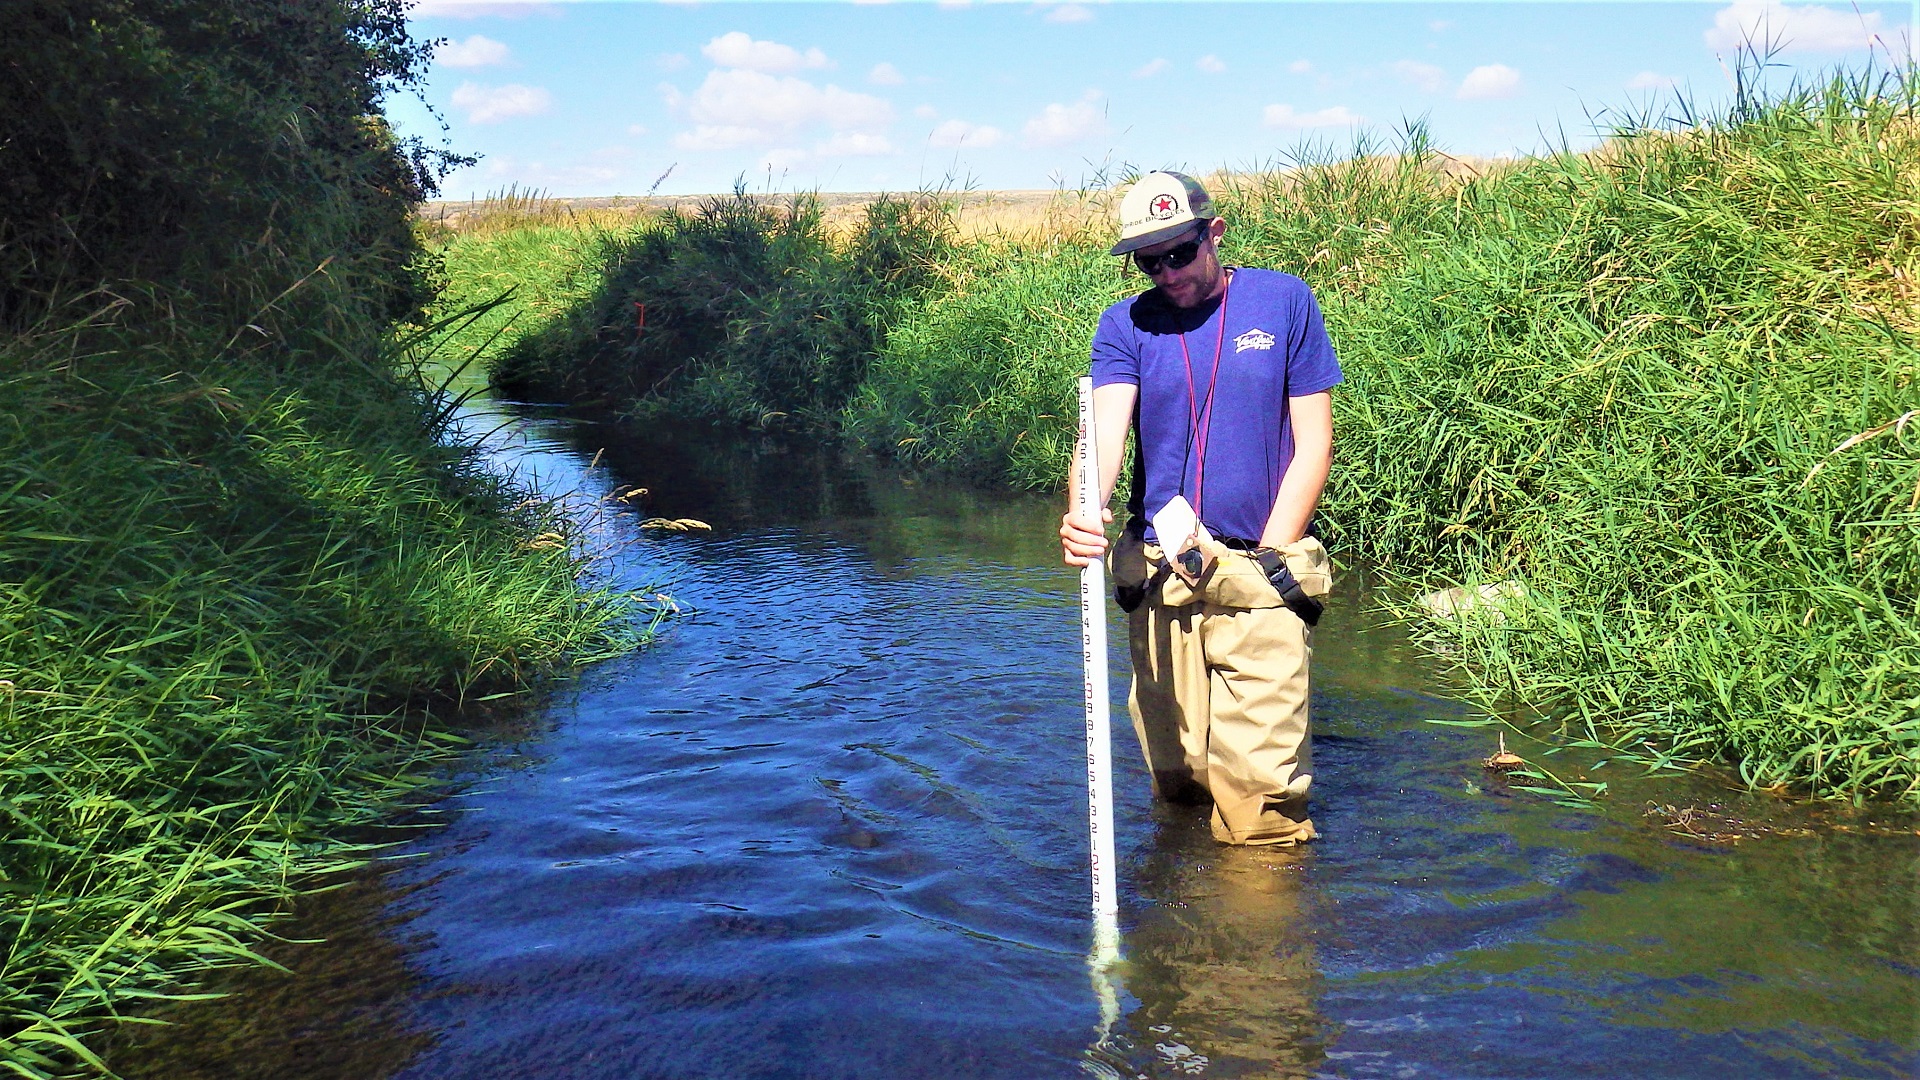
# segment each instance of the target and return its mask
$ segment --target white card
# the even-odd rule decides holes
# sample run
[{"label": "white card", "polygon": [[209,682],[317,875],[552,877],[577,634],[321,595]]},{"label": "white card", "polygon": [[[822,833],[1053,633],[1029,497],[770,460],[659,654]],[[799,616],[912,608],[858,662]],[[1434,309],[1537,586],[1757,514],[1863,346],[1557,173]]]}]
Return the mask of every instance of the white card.
[{"label": "white card", "polygon": [[1203,540],[1212,539],[1200,523],[1192,507],[1182,495],[1176,495],[1159,511],[1152,516],[1152,522],[1159,544],[1169,555],[1176,555],[1188,546],[1188,539],[1196,535]]}]

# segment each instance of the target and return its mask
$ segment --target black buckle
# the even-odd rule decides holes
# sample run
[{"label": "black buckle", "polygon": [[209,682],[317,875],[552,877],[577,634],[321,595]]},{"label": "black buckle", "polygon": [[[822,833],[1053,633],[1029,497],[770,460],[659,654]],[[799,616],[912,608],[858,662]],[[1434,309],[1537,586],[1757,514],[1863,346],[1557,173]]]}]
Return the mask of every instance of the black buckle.
[{"label": "black buckle", "polygon": [[1323,603],[1317,599],[1306,595],[1279,552],[1271,549],[1258,551],[1256,559],[1285,605],[1291,610],[1308,626],[1316,626],[1325,609]]}]

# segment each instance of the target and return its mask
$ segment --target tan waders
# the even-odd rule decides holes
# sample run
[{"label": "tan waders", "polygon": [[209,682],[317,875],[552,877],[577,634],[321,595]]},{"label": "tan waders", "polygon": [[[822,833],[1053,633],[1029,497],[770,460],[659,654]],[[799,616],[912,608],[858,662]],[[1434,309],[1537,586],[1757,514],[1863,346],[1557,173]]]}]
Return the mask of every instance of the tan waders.
[{"label": "tan waders", "polygon": [[[1129,706],[1158,797],[1179,801],[1211,797],[1213,836],[1231,844],[1290,844],[1312,840],[1316,834],[1307,809],[1312,778],[1309,707],[1312,628],[1285,605],[1257,562],[1246,554],[1218,547],[1214,565],[1193,585],[1163,568],[1149,586],[1144,603],[1132,612],[1130,640],[1134,671]],[[1310,537],[1281,550],[1306,595],[1322,597],[1331,589],[1331,566],[1323,546]],[[1150,543],[1143,550],[1148,566],[1162,565],[1162,551]]]}]

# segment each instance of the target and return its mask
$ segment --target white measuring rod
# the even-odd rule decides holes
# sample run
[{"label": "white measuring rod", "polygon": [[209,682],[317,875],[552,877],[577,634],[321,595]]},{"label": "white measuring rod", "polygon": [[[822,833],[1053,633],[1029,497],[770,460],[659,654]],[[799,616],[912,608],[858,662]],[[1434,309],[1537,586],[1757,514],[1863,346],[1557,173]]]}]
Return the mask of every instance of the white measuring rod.
[{"label": "white measuring rod", "polygon": [[[1117,874],[1113,821],[1107,622],[1105,616],[1106,575],[1103,559],[1093,559],[1082,569],[1080,579],[1080,607],[1082,635],[1091,874],[1094,914],[1106,917],[1097,925],[1110,928],[1118,911]],[[1079,430],[1075,464],[1077,516],[1099,527],[1103,510],[1091,377],[1079,379]]]}]

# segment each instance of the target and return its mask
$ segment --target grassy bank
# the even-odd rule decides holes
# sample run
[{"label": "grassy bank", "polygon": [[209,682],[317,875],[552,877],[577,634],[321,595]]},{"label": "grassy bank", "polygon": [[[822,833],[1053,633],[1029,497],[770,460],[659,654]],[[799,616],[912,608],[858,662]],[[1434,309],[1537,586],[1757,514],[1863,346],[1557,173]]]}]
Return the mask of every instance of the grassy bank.
[{"label": "grassy bank", "polygon": [[[187,993],[203,968],[242,960],[292,891],[325,882],[324,872],[368,856],[352,839],[418,797],[459,740],[431,716],[441,707],[530,687],[546,672],[634,641],[621,599],[583,591],[567,526],[485,471],[470,450],[441,443],[444,405],[422,389],[395,320],[412,319],[428,293],[407,210],[431,185],[420,151],[395,142],[377,118],[379,87],[405,84],[425,48],[406,38],[400,5],[197,0],[136,5],[101,0],[76,19],[70,5],[28,4],[11,26],[19,36],[4,74],[0,304],[0,785],[0,1070],[31,1077],[96,1070],[88,1043],[157,995]],[[56,90],[91,85],[85,100]]]},{"label": "grassy bank", "polygon": [[[1726,760],[1751,783],[1825,795],[1920,798],[1920,429],[1916,428],[1915,278],[1920,266],[1920,132],[1913,119],[1920,88],[1912,72],[1838,77],[1658,130],[1624,129],[1601,150],[1475,169],[1434,153],[1415,129],[1402,144],[1223,182],[1230,260],[1294,271],[1315,285],[1349,380],[1335,396],[1341,448],[1324,516],[1341,554],[1373,560],[1414,592],[1451,584],[1520,583],[1501,616],[1427,626],[1428,638],[1462,663],[1483,703],[1508,715],[1543,716],[1643,760]],[[1103,237],[1065,228],[1048,238],[976,238],[934,249],[913,288],[868,311],[874,351],[841,409],[838,427],[876,449],[1030,487],[1056,487],[1067,470],[1072,390],[1099,309],[1145,284],[1102,254]],[[578,345],[559,351],[549,382],[739,418],[659,372],[684,361],[711,383],[759,379],[758,358],[685,342],[624,383],[602,379]],[[590,337],[606,306],[561,321],[576,341]],[[657,253],[632,273],[677,274]]]},{"label": "grassy bank", "polygon": [[[1414,138],[1400,152],[1234,179],[1225,192],[1233,259],[1300,272],[1316,286],[1349,380],[1335,396],[1341,448],[1325,512],[1343,554],[1376,560],[1417,588],[1514,580],[1526,589],[1505,616],[1429,629],[1465,662],[1486,705],[1564,719],[1579,733],[1652,759],[1726,759],[1751,783],[1835,795],[1920,796],[1920,512],[1920,434],[1901,422],[1917,404],[1913,276],[1920,271],[1920,187],[1912,77],[1848,79],[1739,108],[1684,132],[1626,133],[1595,154],[1553,156],[1462,179]],[[956,271],[953,289],[896,324],[849,421],[877,446],[1003,469],[1017,484],[1052,485],[1066,468],[1066,378],[1077,371],[1107,277],[1087,244],[1012,256],[1008,273]],[[1050,334],[1024,321],[1042,302],[1060,306],[1075,327]]]}]

